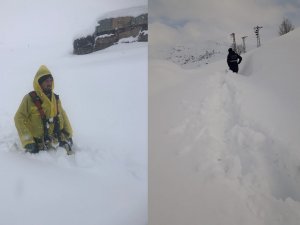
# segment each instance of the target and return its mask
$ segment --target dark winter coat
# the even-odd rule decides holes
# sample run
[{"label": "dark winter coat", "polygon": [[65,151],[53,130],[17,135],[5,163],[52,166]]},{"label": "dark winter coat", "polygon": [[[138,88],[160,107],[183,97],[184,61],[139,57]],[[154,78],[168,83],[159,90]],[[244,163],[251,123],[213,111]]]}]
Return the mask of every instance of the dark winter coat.
[{"label": "dark winter coat", "polygon": [[227,63],[230,69],[231,70],[236,73],[237,73],[239,69],[238,64],[240,64],[242,60],[242,57],[236,53],[232,50],[230,50],[228,55],[227,58]]}]

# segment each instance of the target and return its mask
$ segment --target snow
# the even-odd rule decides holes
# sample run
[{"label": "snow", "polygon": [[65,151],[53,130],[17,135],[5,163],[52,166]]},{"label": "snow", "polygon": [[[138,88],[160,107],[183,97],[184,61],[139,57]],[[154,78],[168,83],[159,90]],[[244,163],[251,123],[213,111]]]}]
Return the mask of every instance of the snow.
[{"label": "snow", "polygon": [[[30,0],[30,8],[21,1],[13,0],[5,3],[1,6],[1,25],[0,50],[1,54],[0,67],[0,94],[2,98],[0,110],[0,224],[13,225],[60,225],[73,224],[117,225],[126,224],[139,225],[147,223],[147,100],[148,47],[146,43],[118,44],[104,50],[87,55],[78,56],[72,54],[72,44],[74,36],[81,30],[91,25],[95,19],[106,13],[124,8],[146,5],[147,1],[135,0],[101,2],[90,0],[84,2],[63,1],[65,2]],[[63,106],[69,117],[74,131],[74,147],[75,155],[69,156],[61,149],[49,152],[41,152],[35,155],[27,153],[20,149],[20,144],[13,118],[23,97],[33,89],[33,80],[36,72],[42,63],[46,65],[53,74],[55,85],[54,92],[60,95]],[[39,12],[43,11],[43,18]]]},{"label": "snow", "polygon": [[186,70],[166,60],[150,60],[149,91],[149,179],[149,223],[159,225],[168,224],[177,225],[214,224],[249,225],[298,225],[300,220],[300,141],[299,137],[300,129],[299,115],[300,111],[300,81],[299,72],[300,28],[288,34],[275,39],[259,48],[242,55],[239,74],[235,74],[228,70],[225,58],[221,61],[196,69]]},{"label": "snow", "polygon": [[193,69],[198,68],[211,63],[218,61],[227,57],[228,49],[232,44],[224,42],[218,42],[209,40],[207,41],[200,41],[196,44],[188,43],[181,43],[180,45],[172,46],[161,46],[160,44],[156,44],[151,43],[149,54],[150,59],[166,59],[181,66],[182,68],[187,69]]},{"label": "snow", "polygon": [[148,8],[147,7],[147,6],[143,4],[144,5],[139,5],[134,7],[118,9],[119,10],[110,11],[106,13],[105,13],[96,19],[92,25],[92,26],[82,29],[76,36],[76,38],[81,38],[79,37],[87,36],[87,34],[93,34],[95,30],[95,27],[99,25],[98,22],[101,20],[112,18],[122,17],[129,16],[136,17],[143,14],[147,13]]},{"label": "snow", "polygon": [[118,41],[118,43],[130,43],[138,41],[138,36],[134,37],[131,37],[123,38]]},{"label": "snow", "polygon": [[145,13],[147,13],[148,9],[147,7],[148,6],[143,5],[139,6],[128,8],[112,11],[103,15],[98,19],[100,20],[108,18],[119,17],[129,16],[136,17]]}]

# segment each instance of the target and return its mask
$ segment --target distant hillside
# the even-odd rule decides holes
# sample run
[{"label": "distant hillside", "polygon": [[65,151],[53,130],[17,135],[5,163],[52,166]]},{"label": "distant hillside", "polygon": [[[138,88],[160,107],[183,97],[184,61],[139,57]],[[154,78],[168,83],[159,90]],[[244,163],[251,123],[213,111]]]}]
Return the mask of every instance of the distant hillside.
[{"label": "distant hillside", "polygon": [[227,51],[230,46],[230,43],[222,43],[211,41],[206,41],[196,46],[183,45],[171,47],[164,49],[160,49],[158,53],[160,59],[165,59],[181,66],[182,67],[187,69],[200,67],[207,64],[223,59],[227,58]]},{"label": "distant hillside", "polygon": [[[202,41],[196,44],[187,43],[179,45],[171,46],[154,46],[150,47],[149,52],[149,57],[155,59],[160,59],[167,60],[176,64],[180,66],[185,69],[189,69],[198,68],[211,63],[216,62],[220,60],[226,60],[228,52],[228,48],[230,48],[233,43],[216,41],[206,40],[207,41]],[[247,52],[257,47],[255,46],[247,46]]]}]

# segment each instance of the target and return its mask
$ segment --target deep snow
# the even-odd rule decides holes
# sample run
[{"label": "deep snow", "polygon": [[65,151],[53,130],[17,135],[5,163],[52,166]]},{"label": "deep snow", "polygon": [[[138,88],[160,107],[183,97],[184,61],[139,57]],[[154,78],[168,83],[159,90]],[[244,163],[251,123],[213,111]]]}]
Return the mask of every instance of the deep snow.
[{"label": "deep snow", "polygon": [[235,74],[227,70],[226,59],[199,69],[185,70],[167,61],[150,60],[149,85],[149,203],[149,224],[154,225],[170,224],[175,225],[222,224],[241,225],[298,225],[300,220],[300,141],[299,137],[300,131],[300,79],[299,72],[300,28],[273,40],[263,46],[244,55],[239,74]]},{"label": "deep snow", "polygon": [[[79,56],[72,55],[72,42],[78,33],[96,23],[97,19],[112,12],[115,16],[120,9],[131,8],[130,14],[142,9],[146,10],[146,0],[134,0],[101,2],[90,0],[82,2],[66,1],[42,1],[32,0],[26,2],[14,0],[1,4],[0,71],[0,94],[2,98],[0,109],[0,224],[10,225],[63,225],[72,224],[117,225],[126,224],[139,225],[147,223],[147,100],[148,48],[147,43],[118,44],[104,50],[87,55]],[[74,131],[75,155],[68,157],[61,148],[56,152],[41,152],[35,156],[15,147],[20,144],[14,124],[13,117],[24,95],[33,89],[33,79],[37,70],[41,64],[45,64],[53,74],[55,85],[54,92],[58,94],[69,117]]]}]

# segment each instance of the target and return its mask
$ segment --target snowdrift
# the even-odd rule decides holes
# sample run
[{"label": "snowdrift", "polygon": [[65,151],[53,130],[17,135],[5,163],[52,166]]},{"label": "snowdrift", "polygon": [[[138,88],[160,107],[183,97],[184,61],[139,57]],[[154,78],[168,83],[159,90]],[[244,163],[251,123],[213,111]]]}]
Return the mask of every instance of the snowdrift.
[{"label": "snowdrift", "polygon": [[280,225],[284,224],[295,225],[300,222],[300,154],[299,150],[300,142],[298,137],[300,132],[300,79],[299,72],[300,28],[274,40],[244,55],[239,74],[235,74],[227,70],[226,59],[203,68],[186,71],[173,64],[162,61],[150,61],[150,68],[155,68],[155,76],[150,72],[149,125],[149,175],[150,179],[149,200],[149,223],[159,225],[167,224],[178,225],[212,224],[251,225]]},{"label": "snowdrift", "polygon": [[[139,225],[147,223],[147,77],[148,72],[147,53],[147,43],[120,44],[86,56],[72,56],[72,34],[90,24],[84,22],[91,21],[105,13],[107,9],[116,10],[121,8],[134,7],[144,3],[140,1],[111,1],[106,3],[95,1],[89,1],[81,4],[71,1],[57,2],[32,0],[30,8],[18,10],[16,1],[6,2],[1,8],[1,14],[6,22],[2,29],[4,35],[0,37],[0,94],[2,98],[0,111],[0,224],[13,225],[64,225],[68,224],[77,225],[87,224],[96,225],[119,225],[126,224]],[[67,156],[63,150],[44,152],[34,155],[27,153],[21,148],[13,118],[24,95],[31,91],[35,73],[41,64],[46,65],[52,73],[55,85],[54,92],[60,95],[63,106],[69,117],[74,131],[74,147],[75,155]],[[76,23],[79,13],[81,17],[81,23]],[[19,30],[14,25],[17,20],[19,24]],[[44,12],[42,16],[36,12]],[[84,7],[89,5],[89,10]]]}]

